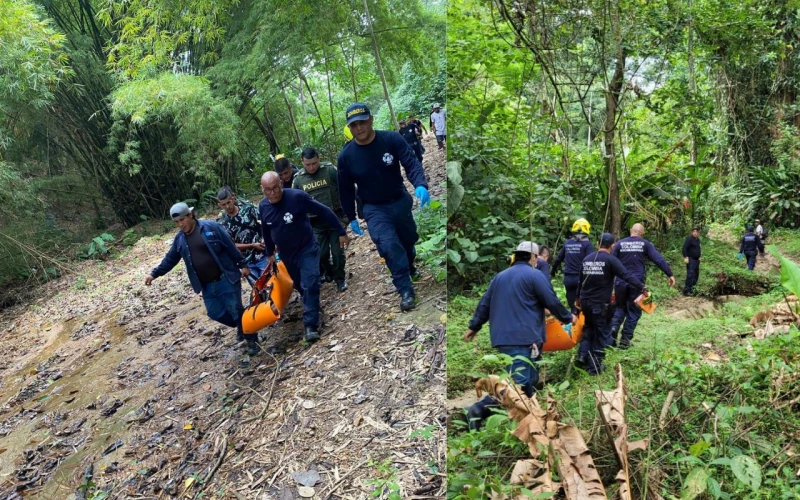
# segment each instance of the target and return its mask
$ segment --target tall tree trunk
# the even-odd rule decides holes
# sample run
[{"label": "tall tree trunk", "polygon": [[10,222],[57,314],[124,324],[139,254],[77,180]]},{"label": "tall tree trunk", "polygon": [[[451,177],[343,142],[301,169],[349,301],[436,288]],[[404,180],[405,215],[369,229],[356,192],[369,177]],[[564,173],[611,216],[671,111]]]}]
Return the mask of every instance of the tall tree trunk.
[{"label": "tall tree trunk", "polygon": [[343,56],[351,78],[351,83],[353,91],[354,101],[357,102],[359,101],[357,84],[356,79],[355,67],[354,58],[354,54],[349,58],[344,47],[344,42],[340,45],[342,52]]},{"label": "tall tree trunk", "polygon": [[[689,84],[690,98],[690,102],[693,108],[696,102],[696,89],[694,65],[693,44],[693,34],[694,30],[693,23],[692,0],[688,0],[689,13],[690,15],[687,40],[688,58]],[[694,111],[690,115],[691,150],[690,155],[692,164],[696,164],[697,160],[697,126]]]},{"label": "tall tree trunk", "polygon": [[329,59],[324,44],[323,47],[323,53],[325,61],[328,97],[331,115],[331,121],[333,133],[335,134],[337,129],[336,128],[334,108],[332,97],[331,84],[331,78],[329,64]]},{"label": "tall tree trunk", "polygon": [[298,130],[296,124],[293,110],[290,104],[286,95],[285,91],[282,91],[283,98],[288,110],[294,138],[295,142],[298,147],[302,147]]},{"label": "tall tree trunk", "polygon": [[323,129],[322,131],[322,135],[326,134],[325,133],[325,127],[324,122],[318,107],[314,96],[312,91],[306,78],[301,71],[298,71],[298,74],[301,81],[305,86],[308,91],[311,101],[318,118]]},{"label": "tall tree trunk", "polygon": [[626,55],[621,34],[619,0],[614,0],[611,5],[611,16],[615,42],[616,53],[615,70],[606,92],[606,113],[604,127],[604,134],[605,154],[604,161],[608,176],[608,208],[610,220],[610,231],[617,236],[621,236],[621,215],[618,178],[616,164],[615,144],[614,139],[616,126],[620,117],[619,101],[623,85]]},{"label": "tall tree trunk", "polygon": [[399,129],[399,125],[393,109],[380,57],[378,45],[375,36],[371,18],[368,7],[368,1],[364,0],[365,11],[370,31],[376,60],[385,96],[389,109],[393,125],[396,131]]}]

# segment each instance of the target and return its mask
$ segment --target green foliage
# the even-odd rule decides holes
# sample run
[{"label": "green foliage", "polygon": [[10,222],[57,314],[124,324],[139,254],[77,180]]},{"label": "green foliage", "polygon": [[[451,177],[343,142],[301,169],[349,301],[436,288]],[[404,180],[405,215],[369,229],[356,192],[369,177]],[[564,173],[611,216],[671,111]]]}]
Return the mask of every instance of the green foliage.
[{"label": "green foliage", "polygon": [[226,22],[230,19],[232,9],[238,4],[238,0],[217,1],[211,0],[192,2],[191,7],[166,0],[102,0],[96,17],[107,28],[114,28],[118,35],[108,52],[108,64],[125,77],[135,78],[143,74],[149,76],[172,67],[176,52],[187,49],[200,49],[200,57],[192,61],[199,66],[211,64],[218,59],[217,47],[223,40]]},{"label": "green foliage", "polygon": [[93,238],[81,255],[82,258],[89,259],[105,259],[109,254],[109,250],[105,242],[112,242],[116,240],[113,235],[106,233],[100,234],[100,236]]},{"label": "green foliage", "polygon": [[442,201],[432,200],[429,207],[418,209],[415,214],[415,220],[417,224],[417,230],[420,238],[415,246],[418,261],[423,263],[433,274],[436,281],[441,282],[447,277],[445,263],[445,254],[447,238],[445,219],[446,208]]},{"label": "green foliage", "polygon": [[171,126],[176,130],[175,143],[171,145],[172,157],[168,156],[169,161],[182,163],[184,171],[206,181],[220,182],[219,165],[232,155],[237,143],[236,127],[240,121],[233,111],[226,103],[215,98],[212,94],[207,80],[195,76],[164,73],[156,78],[124,84],[113,92],[111,104],[116,135],[130,137],[123,145],[114,140],[109,147],[119,151],[119,160],[131,176],[142,173],[141,141],[135,140],[136,132],[151,126]]},{"label": "green foliage", "polygon": [[53,99],[55,86],[71,73],[67,65],[67,56],[64,50],[65,38],[63,34],[57,32],[32,2],[25,0],[0,0],[0,83],[0,153],[8,147],[14,133],[18,133],[20,128],[17,120],[31,111],[45,106]]},{"label": "green foliage", "polygon": [[371,462],[369,465],[376,468],[372,478],[367,481],[368,485],[374,488],[368,498],[385,498],[388,500],[400,500],[401,498],[397,475],[398,470],[391,466],[391,460],[387,459],[380,463]]},{"label": "green foliage", "polygon": [[779,259],[781,266],[781,283],[788,291],[796,296],[800,297],[800,267],[795,263],[783,256],[774,245],[768,245],[767,248],[775,257]]},{"label": "green foliage", "polygon": [[758,212],[766,215],[762,219],[768,220],[774,224],[790,227],[800,227],[800,198],[798,198],[796,186],[800,184],[800,159],[797,155],[800,151],[800,141],[798,129],[791,125],[780,125],[778,136],[773,142],[770,149],[778,165],[771,167],[753,167],[749,169],[752,185],[753,197],[757,200],[756,207]]}]

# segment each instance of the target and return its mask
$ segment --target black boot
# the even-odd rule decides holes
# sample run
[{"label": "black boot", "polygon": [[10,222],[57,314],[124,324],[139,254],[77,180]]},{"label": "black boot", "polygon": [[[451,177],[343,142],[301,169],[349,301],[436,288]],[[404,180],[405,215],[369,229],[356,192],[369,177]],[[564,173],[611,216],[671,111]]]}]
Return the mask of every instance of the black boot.
[{"label": "black boot", "polygon": [[348,286],[345,280],[337,280],[336,283],[337,289],[339,292],[343,292],[347,290]]},{"label": "black boot", "polygon": [[253,338],[247,338],[245,349],[247,356],[257,356],[260,352],[260,347],[258,343],[257,336],[254,335]]},{"label": "black boot", "polygon": [[421,277],[421,275],[419,271],[416,267],[411,267],[410,270],[410,277],[412,281],[413,282],[417,282]]},{"label": "black boot", "polygon": [[414,308],[416,304],[414,291],[410,290],[401,294],[401,300],[400,307],[401,311],[408,311]]},{"label": "black boot", "polygon": [[320,339],[320,335],[316,327],[305,326],[305,338],[306,342],[311,343],[318,341]]}]

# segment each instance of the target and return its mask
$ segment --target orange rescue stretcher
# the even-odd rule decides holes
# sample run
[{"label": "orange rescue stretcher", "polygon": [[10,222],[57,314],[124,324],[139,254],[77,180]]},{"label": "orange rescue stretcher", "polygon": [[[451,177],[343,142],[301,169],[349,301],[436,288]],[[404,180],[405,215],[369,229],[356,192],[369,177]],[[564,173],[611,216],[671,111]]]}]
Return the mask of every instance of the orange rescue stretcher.
[{"label": "orange rescue stretcher", "polygon": [[242,326],[245,334],[251,334],[256,333],[261,329],[274,323],[278,320],[288,303],[293,289],[293,282],[283,262],[278,260],[277,265],[269,264],[258,280],[250,280],[253,287],[250,305],[245,309],[242,320]]},{"label": "orange rescue stretcher", "polygon": [[572,327],[571,332],[567,332],[559,320],[552,316],[548,317],[545,322],[545,326],[546,330],[545,335],[546,340],[541,351],[548,352],[570,350],[580,343],[585,319],[583,314],[579,312],[577,323]]}]

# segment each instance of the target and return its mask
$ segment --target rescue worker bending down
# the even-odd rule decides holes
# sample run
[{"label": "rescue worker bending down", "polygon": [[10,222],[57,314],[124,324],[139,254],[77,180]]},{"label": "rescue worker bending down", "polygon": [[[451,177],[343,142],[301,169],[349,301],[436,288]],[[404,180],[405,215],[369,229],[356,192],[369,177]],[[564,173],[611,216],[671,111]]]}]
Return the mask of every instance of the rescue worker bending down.
[{"label": "rescue worker bending down", "polygon": [[575,221],[572,227],[573,236],[565,242],[554,262],[552,270],[553,275],[557,274],[561,263],[564,262],[564,275],[563,282],[566,291],[567,305],[574,314],[576,311],[574,305],[577,295],[582,264],[584,258],[594,250],[592,243],[588,240],[588,235],[590,231],[590,223],[585,219],[582,218]]},{"label": "rescue worker bending down", "polygon": [[[637,223],[630,228],[630,236],[619,241],[614,245],[611,253],[620,260],[627,270],[643,284],[646,279],[646,261],[649,260],[655,263],[668,277],[669,287],[674,286],[675,279],[669,265],[664,258],[649,241],[643,238],[645,230],[642,224]],[[612,339],[612,346],[616,346],[616,339],[618,328],[622,325],[622,337],[619,345],[619,349],[628,349],[631,345],[635,329],[643,311],[633,302],[640,295],[640,290],[617,279],[615,284],[616,308],[611,327]]]},{"label": "rescue worker bending down", "polygon": [[586,367],[589,375],[598,375],[605,370],[604,360],[606,347],[612,343],[610,319],[614,312],[611,301],[615,277],[625,282],[632,289],[638,291],[637,296],[644,288],[644,284],[625,268],[621,261],[609,253],[614,241],[614,236],[609,233],[602,233],[599,250],[587,256],[583,261],[579,285],[579,304],[585,319],[577,363]]},{"label": "rescue worker bending down", "polygon": [[[533,258],[538,252],[538,245],[525,240],[516,247],[513,264],[493,278],[477,307],[464,338],[468,342],[472,341],[483,325],[488,321],[492,346],[502,354],[523,359],[514,359],[507,369],[517,383],[528,396],[532,395],[538,382],[538,372],[534,362],[540,360],[545,337],[545,308],[564,324],[577,322],[577,317],[569,312],[559,300],[549,282],[542,273],[533,268]],[[481,421],[491,415],[491,408],[499,405],[491,396],[486,396],[466,410],[471,429],[479,427]]]},{"label": "rescue worker bending down", "polygon": [[742,238],[739,251],[737,258],[741,259],[743,255],[747,257],[747,266],[749,270],[753,271],[756,264],[757,256],[760,252],[763,256],[764,250],[764,246],[759,236],[754,233],[752,225],[747,225],[746,232]]},{"label": "rescue worker bending down", "polygon": [[319,246],[313,234],[308,215],[313,214],[322,219],[328,226],[337,230],[339,235],[338,241],[340,246],[346,249],[349,241],[344,228],[334,213],[326,206],[314,200],[303,191],[294,189],[283,189],[282,180],[276,172],[266,172],[261,178],[261,187],[265,198],[259,203],[259,213],[266,255],[270,263],[274,263],[276,246],[291,278],[295,289],[302,294],[304,310],[303,317],[306,342],[314,342],[320,339],[320,306]]}]

